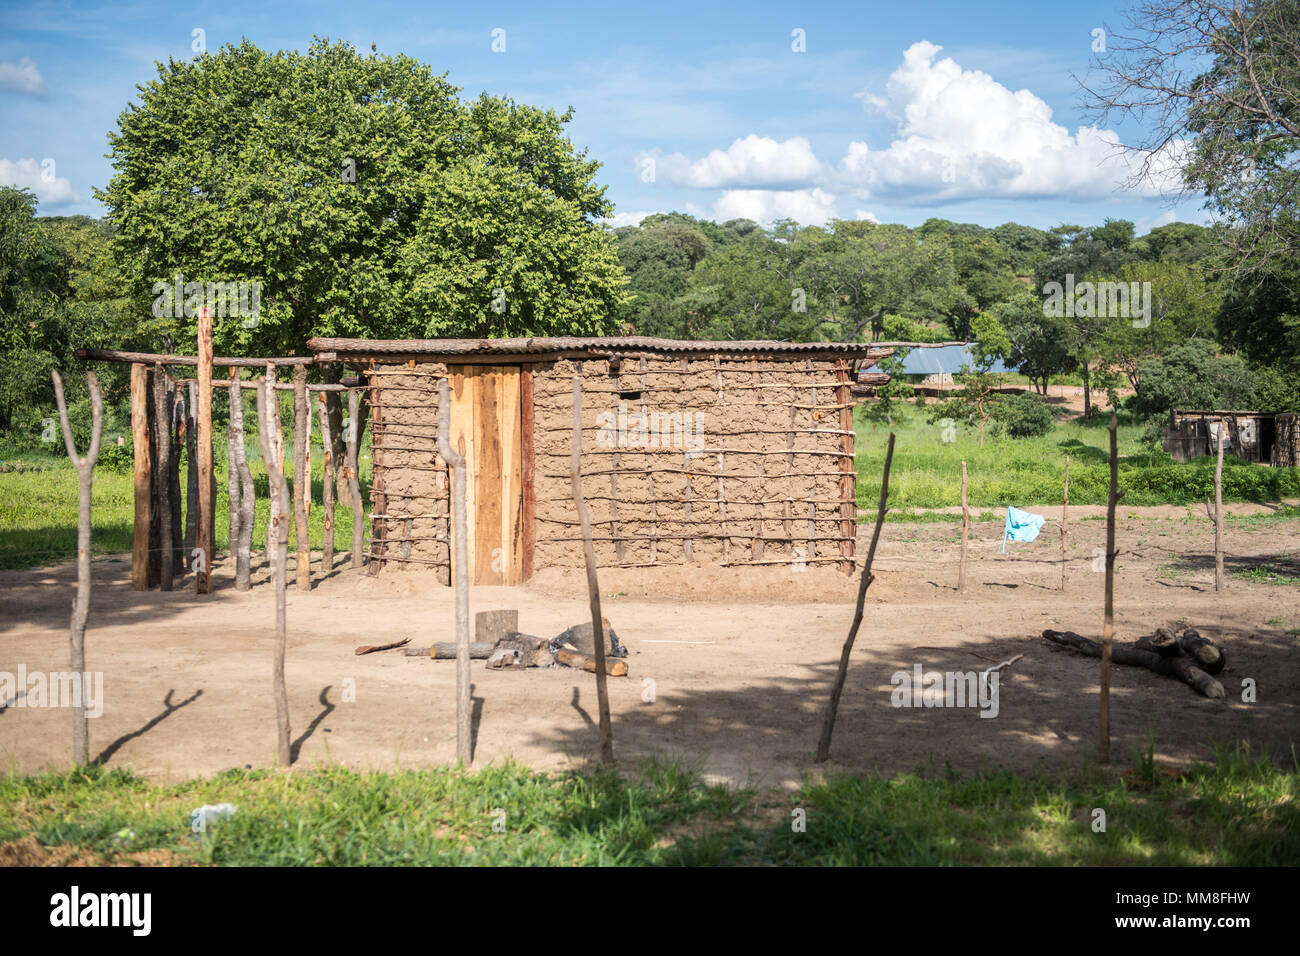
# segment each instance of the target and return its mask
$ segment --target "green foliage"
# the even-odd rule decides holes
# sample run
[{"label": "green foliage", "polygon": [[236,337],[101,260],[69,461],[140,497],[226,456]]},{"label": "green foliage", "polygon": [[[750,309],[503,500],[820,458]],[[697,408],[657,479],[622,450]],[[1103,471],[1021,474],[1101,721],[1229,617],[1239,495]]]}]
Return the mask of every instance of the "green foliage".
[{"label": "green foliage", "polygon": [[[143,313],[157,300],[154,284],[180,273],[188,282],[261,282],[260,312],[255,321],[239,315],[214,316],[216,349],[227,354],[282,354],[300,351],[309,336],[414,337],[600,333],[623,301],[624,278],[609,233],[594,223],[613,209],[593,180],[598,167],[562,136],[570,117],[485,95],[466,105],[444,78],[409,56],[359,55],[350,45],[315,39],[307,52],[264,52],[247,41],[191,60],[163,63],[109,136],[115,175],[98,197],[107,205],[133,304]],[[191,341],[196,327],[193,315],[155,317],[151,333]]]},{"label": "green foliage", "polygon": [[1220,409],[1244,409],[1252,406],[1254,397],[1249,369],[1244,359],[1239,356],[1221,356],[1212,342],[1197,339],[1173,346],[1163,357],[1145,361],[1139,369],[1144,389],[1135,397],[1134,408],[1142,416],[1156,418],[1165,416],[1174,408],[1215,410]]},{"label": "green foliage", "polygon": [[1055,415],[1050,405],[1038,395],[1031,392],[1023,392],[1013,395],[1000,395],[993,407],[993,417],[1001,423],[1007,435],[1013,438],[1030,438],[1044,436],[1051,431],[1055,423]]}]

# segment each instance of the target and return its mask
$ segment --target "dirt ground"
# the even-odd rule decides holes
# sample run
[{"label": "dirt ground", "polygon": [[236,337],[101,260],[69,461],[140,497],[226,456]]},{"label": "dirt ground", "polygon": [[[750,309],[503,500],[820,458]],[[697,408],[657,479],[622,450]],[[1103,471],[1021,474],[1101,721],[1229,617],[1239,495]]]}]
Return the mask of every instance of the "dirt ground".
[{"label": "dirt ground", "polygon": [[[1068,589],[1061,593],[1059,514],[1040,508],[1050,521],[1037,541],[998,553],[1001,519],[973,525],[967,591],[956,593],[960,526],[948,523],[886,525],[841,705],[830,767],[849,771],[1003,767],[1029,771],[1082,766],[1093,758],[1097,730],[1099,663],[1041,640],[1046,627],[1101,636],[1103,574],[1092,571],[1092,552],[1104,545],[1104,521],[1072,509]],[[603,609],[630,650],[630,677],[610,680],[615,750],[622,757],[656,753],[684,756],[713,776],[742,784],[791,786],[810,771],[828,689],[853,611],[856,576],[795,568],[602,570]],[[128,557],[97,560],[87,650],[88,667],[104,673],[104,714],[91,722],[91,754],[111,766],[129,766],[156,780],[272,762],[274,709],[270,693],[273,603],[263,568],[247,594],[234,591],[228,566],[216,567],[213,595],[198,597],[183,578],[173,593],[130,591]],[[1116,595],[1117,640],[1128,641],[1161,625],[1193,625],[1226,648],[1225,701],[1206,700],[1174,680],[1131,667],[1114,668],[1110,706],[1115,759],[1128,766],[1152,737],[1157,758],[1173,764],[1211,756],[1214,744],[1242,741],[1287,760],[1297,737],[1300,676],[1300,587],[1230,575],[1225,593],[1213,591],[1212,526],[1193,510],[1122,508]],[[361,770],[423,767],[454,760],[454,663],[405,657],[400,650],[355,657],[356,646],[409,637],[414,646],[453,639],[453,594],[421,571],[368,574],[339,567],[305,595],[288,589],[288,681],[296,768],[337,761]],[[596,746],[594,676],[565,668],[492,671],[476,660],[472,669],[476,764],[513,758],[538,768],[566,768],[587,762]],[[68,666],[67,633],[75,568],[0,573],[0,671],[62,671]],[[522,631],[549,637],[588,617],[584,575],[547,570],[521,588],[474,588],[470,610],[518,607]],[[981,718],[977,708],[894,708],[890,675],[900,670],[977,671],[1018,654],[1025,656],[1004,673],[996,719]],[[28,772],[69,766],[71,711],[10,706],[0,713],[0,755],[7,771]],[[1290,522],[1228,527],[1228,571],[1295,561],[1300,529]],[[1257,703],[1241,701],[1243,678],[1257,682]]]}]

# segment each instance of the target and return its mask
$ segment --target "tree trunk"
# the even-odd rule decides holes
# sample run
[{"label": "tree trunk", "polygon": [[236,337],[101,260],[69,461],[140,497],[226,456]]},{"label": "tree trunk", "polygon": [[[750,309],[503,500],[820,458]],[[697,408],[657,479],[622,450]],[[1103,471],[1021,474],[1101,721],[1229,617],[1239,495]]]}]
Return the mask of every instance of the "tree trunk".
[{"label": "tree trunk", "polygon": [[172,409],[164,367],[159,362],[154,369],[154,395],[157,461],[155,489],[159,518],[159,541],[160,555],[159,586],[162,591],[173,590],[174,565],[171,492],[171,459]]},{"label": "tree trunk", "polygon": [[969,513],[967,505],[967,462],[961,461],[961,496],[962,518],[962,533],[958,588],[959,592],[964,591],[966,579],[967,553],[969,522]]},{"label": "tree trunk", "polygon": [[310,544],[307,502],[310,496],[311,478],[309,470],[307,448],[309,441],[310,409],[307,397],[306,380],[306,367],[298,366],[294,373],[294,468],[293,491],[297,545],[296,584],[300,591],[310,591]]},{"label": "tree trunk", "polygon": [[130,383],[133,453],[134,518],[131,575],[133,590],[146,591],[149,586],[149,562],[151,507],[151,461],[147,406],[149,401],[147,369],[143,363],[132,363]]},{"label": "tree trunk", "polygon": [[1224,421],[1220,420],[1218,427],[1217,454],[1214,478],[1215,502],[1215,591],[1223,591],[1224,583],[1223,535],[1222,492],[1223,448],[1227,427]]},{"label": "tree trunk", "polygon": [[1109,697],[1114,621],[1113,611],[1115,544],[1115,516],[1116,506],[1123,493],[1118,491],[1117,414],[1113,409],[1109,426],[1110,468],[1110,479],[1107,516],[1107,536],[1105,580],[1103,638],[1101,653],[1100,713],[1099,730],[1099,759],[1102,764],[1109,763],[1110,738],[1109,721]]},{"label": "tree trunk", "polygon": [[240,500],[237,505],[231,504],[240,512],[238,538],[231,544],[235,551],[236,570],[235,568],[236,590],[245,591],[250,590],[251,543],[255,518],[255,506],[253,481],[246,457],[243,412],[242,389],[237,375],[232,378],[229,392],[230,406],[230,429],[232,454],[228,468],[236,475],[240,489]]},{"label": "tree trunk", "polygon": [[87,374],[92,407],[92,437],[87,457],[81,458],[77,455],[65,403],[62,381],[57,371],[53,371],[52,376],[65,446],[79,476],[78,555],[77,566],[77,586],[70,626],[70,667],[79,692],[73,704],[73,758],[79,764],[89,764],[89,739],[86,709],[89,675],[86,671],[84,641],[91,587],[91,511],[93,487],[93,470],[99,455],[102,427],[102,399],[94,373]]},{"label": "tree trunk", "polygon": [[184,410],[181,416],[186,452],[186,480],[184,540],[182,558],[183,567],[188,571],[194,567],[194,556],[193,551],[196,546],[198,519],[199,480],[197,454],[197,443],[194,412],[196,401],[196,384],[191,380],[185,385],[187,401],[183,403]]},{"label": "tree trunk", "polygon": [[211,568],[215,549],[215,478],[213,466],[213,443],[211,410],[212,388],[212,362],[213,354],[211,314],[204,308],[199,313],[197,347],[198,358],[197,373],[197,394],[191,402],[191,408],[197,431],[196,438],[198,488],[197,517],[197,537],[196,594],[210,593]]},{"label": "tree trunk", "polygon": [[1067,534],[1069,477],[1070,458],[1068,454],[1065,461],[1065,472],[1063,498],[1063,507],[1061,529],[1061,589],[1063,593],[1066,588],[1067,564],[1066,538]]}]

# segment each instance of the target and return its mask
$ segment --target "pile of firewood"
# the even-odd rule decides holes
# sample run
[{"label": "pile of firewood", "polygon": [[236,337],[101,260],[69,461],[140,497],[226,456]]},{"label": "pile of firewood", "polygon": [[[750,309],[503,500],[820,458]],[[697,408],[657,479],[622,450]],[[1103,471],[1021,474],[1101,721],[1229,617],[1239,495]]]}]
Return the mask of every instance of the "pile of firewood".
[{"label": "pile of firewood", "polygon": [[[1213,677],[1224,670],[1227,661],[1221,648],[1189,626],[1178,636],[1166,628],[1158,628],[1155,632],[1127,645],[1115,644],[1112,648],[1112,662],[1122,665],[1142,666],[1156,673],[1179,679],[1210,699],[1222,699],[1226,694],[1221,683]],[[1101,644],[1073,632],[1049,630],[1042,631],[1042,637],[1050,642],[1073,649],[1088,656],[1098,658],[1102,656]]]}]

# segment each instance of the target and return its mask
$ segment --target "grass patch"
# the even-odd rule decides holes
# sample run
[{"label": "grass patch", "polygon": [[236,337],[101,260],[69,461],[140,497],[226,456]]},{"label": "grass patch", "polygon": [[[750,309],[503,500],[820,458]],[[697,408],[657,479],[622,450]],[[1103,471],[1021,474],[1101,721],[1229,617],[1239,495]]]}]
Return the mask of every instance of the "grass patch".
[{"label": "grass patch", "polygon": [[1231,571],[1234,576],[1260,583],[1274,585],[1300,585],[1300,561],[1288,556],[1272,561],[1262,563],[1248,568]]},{"label": "grass patch", "polygon": [[[1220,754],[1213,765],[1178,773],[1159,772],[1149,753],[1124,775],[1088,773],[1057,780],[1003,772],[969,775],[834,776],[809,781],[794,794],[710,785],[680,761],[650,760],[624,776],[608,772],[540,774],[510,763],[468,773],[456,768],[371,774],[332,767],[292,774],[238,770],[170,785],[152,785],[127,770],[92,767],[57,773],[0,778],[0,863],[15,846],[95,862],[147,861],[199,865],[746,865],[1035,865],[1048,864],[1293,865],[1300,859],[1300,773],[1238,751]],[[202,803],[235,803],[235,816],[192,833],[189,812]],[[1106,832],[1092,830],[1096,807],[1107,812]]]},{"label": "grass patch", "polygon": [[[1106,504],[1109,484],[1107,415],[1096,415],[1087,423],[1077,420],[1059,422],[1045,437],[1020,439],[987,437],[981,448],[977,428],[959,424],[953,441],[944,442],[944,429],[926,421],[926,409],[897,402],[891,427],[861,403],[854,410],[858,508],[874,510],[879,500],[880,480],[889,431],[897,435],[889,489],[889,507],[903,509],[959,506],[961,461],[968,462],[968,504],[981,508],[1060,503],[1063,493],[1065,456],[1070,455],[1070,504]],[[1144,424],[1121,412],[1117,438],[1120,461],[1119,485],[1125,491],[1124,506],[1200,503],[1213,494],[1214,461],[1207,457],[1179,464],[1162,452],[1151,452],[1141,445]],[[1269,468],[1230,457],[1224,463],[1224,500],[1262,502],[1300,496],[1300,468]],[[1299,509],[1290,508],[1266,517],[1280,521],[1293,520]]]}]

